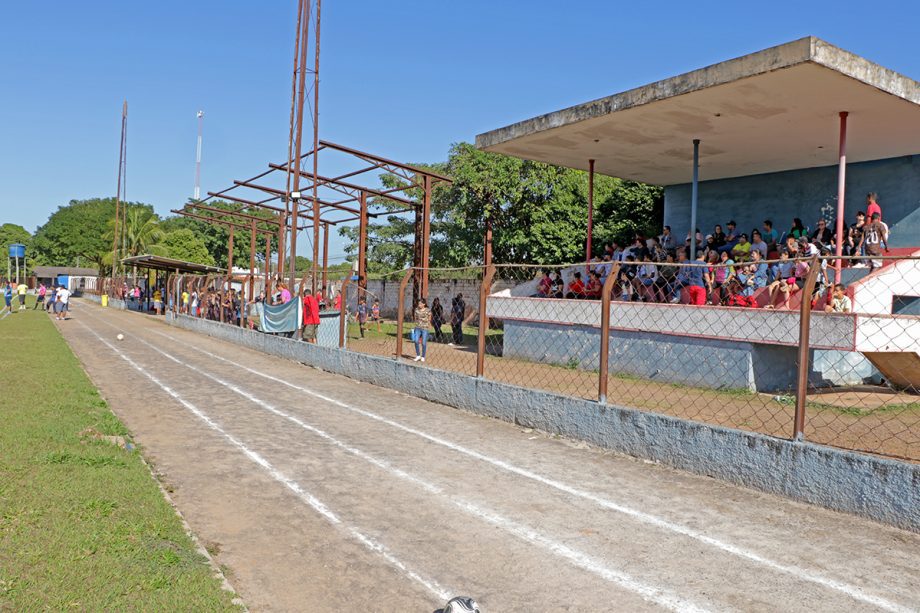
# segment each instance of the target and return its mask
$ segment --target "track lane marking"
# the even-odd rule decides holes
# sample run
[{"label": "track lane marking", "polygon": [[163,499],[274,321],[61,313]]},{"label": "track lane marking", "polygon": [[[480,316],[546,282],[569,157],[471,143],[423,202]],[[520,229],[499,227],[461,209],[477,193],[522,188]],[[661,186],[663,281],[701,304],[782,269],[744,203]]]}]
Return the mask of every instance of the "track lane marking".
[{"label": "track lane marking", "polygon": [[82,322],[78,322],[101,342],[179,403],[208,426],[245,454],[249,459],[262,468],[274,479],[289,489],[301,500],[332,525],[343,529],[369,551],[382,557],[405,576],[421,585],[442,602],[452,598],[451,593],[436,582],[411,569],[394,555],[382,544],[353,526],[346,525],[331,509],[293,480],[273,466],[270,462],[229,433],[198,408],[146,370]]},{"label": "track lane marking", "polygon": [[349,445],[322,430],[287,413],[230,382],[198,368],[171,355],[136,335],[135,339],[168,359],[221,385],[271,413],[288,420],[327,441],[346,452],[368,462],[386,472],[414,484],[426,492],[449,502],[466,513],[504,530],[517,538],[546,550],[555,556],[565,559],[573,565],[636,594],[643,598],[671,611],[701,613],[709,610],[662,588],[646,584],[618,569],[612,568],[590,555],[551,538],[530,527],[503,516],[496,512],[451,495],[441,487],[396,467],[388,462]]}]

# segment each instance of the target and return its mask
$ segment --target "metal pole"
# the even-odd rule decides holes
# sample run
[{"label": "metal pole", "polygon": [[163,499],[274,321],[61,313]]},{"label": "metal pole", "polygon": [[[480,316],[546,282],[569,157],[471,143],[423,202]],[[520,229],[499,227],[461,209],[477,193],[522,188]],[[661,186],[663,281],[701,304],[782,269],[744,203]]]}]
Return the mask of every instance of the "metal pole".
[{"label": "metal pole", "polygon": [[588,212],[587,229],[586,252],[586,262],[590,262],[592,254],[593,217],[594,205],[594,191],[595,169],[595,159],[589,159],[588,190]]},{"label": "metal pole", "polygon": [[122,169],[124,161],[125,147],[125,136],[127,113],[127,102],[126,99],[123,103],[122,123],[121,130],[118,171],[117,176],[116,207],[115,210],[115,221],[113,229],[113,245],[112,278],[114,282],[118,260],[119,227],[120,205],[120,198],[122,190]]},{"label": "metal pole", "polygon": [[304,68],[307,57],[306,44],[309,34],[310,16],[309,12],[311,7],[309,0],[304,0],[306,4],[307,17],[303,21],[301,32],[301,43],[298,80],[297,109],[297,124],[295,135],[294,157],[289,161],[288,172],[294,172],[292,188],[292,193],[297,193],[297,198],[291,197],[290,251],[289,276],[291,288],[295,286],[296,250],[297,229],[299,214],[298,209],[300,192],[300,163],[302,152],[303,121],[305,98],[305,79],[306,73]]},{"label": "metal pole", "polygon": [[[318,158],[319,144],[318,123],[320,52],[320,32],[321,0],[316,0],[315,39],[314,89],[313,120],[313,150],[312,154],[313,168],[313,219],[314,223],[313,232],[313,267],[312,290],[315,294],[317,286],[317,271],[319,255],[319,234],[320,206],[318,198],[318,186],[316,178],[318,174]],[[296,215],[292,220],[296,226],[297,220]]]},{"label": "metal pole", "polygon": [[699,175],[699,151],[700,139],[693,139],[693,167],[691,197],[691,220],[690,235],[691,239],[690,244],[691,246],[689,260],[692,262],[696,260],[696,237]]},{"label": "metal pole", "polygon": [[367,208],[367,196],[366,192],[362,191],[359,198],[360,206],[360,211],[358,257],[358,276],[359,296],[363,294],[361,290],[366,290],[367,284],[366,276],[367,256],[368,211]]},{"label": "metal pole", "polygon": [[409,280],[414,276],[414,269],[410,267],[402,279],[399,287],[398,296],[396,329],[396,358],[397,362],[402,356],[403,340],[403,322],[405,315],[405,293]]},{"label": "metal pole", "polygon": [[255,219],[251,220],[250,233],[250,272],[248,288],[249,301],[253,300],[254,287],[255,267],[256,235],[256,224]]},{"label": "metal pole", "polygon": [[264,274],[265,280],[264,285],[265,299],[267,300],[270,294],[270,261],[271,245],[272,233],[269,232],[265,234],[266,245],[265,258],[265,269]]},{"label": "metal pole", "polygon": [[195,177],[194,200],[196,201],[200,200],[200,170],[201,164],[202,142],[203,111],[199,110],[197,113],[198,123],[198,131],[196,153],[196,170]]},{"label": "metal pole", "polygon": [[793,439],[797,441],[804,441],[804,429],[809,369],[809,343],[812,296],[816,283],[818,272],[820,268],[818,256],[813,256],[809,261],[810,269],[801,294],[799,346],[798,351],[798,369]]},{"label": "metal pole", "polygon": [[477,357],[476,376],[480,378],[484,377],[484,366],[486,343],[486,336],[489,326],[489,319],[487,313],[487,298],[491,289],[492,283],[496,270],[495,266],[490,263],[485,266],[480,290],[479,303],[479,323],[477,343]]},{"label": "metal pole", "polygon": [[322,282],[321,287],[324,294],[326,292],[328,276],[328,260],[329,238],[329,224],[325,222],[323,224],[323,254],[322,277]]},{"label": "metal pole", "polygon": [[609,361],[609,341],[610,315],[612,291],[619,273],[620,263],[614,263],[602,288],[601,305],[601,318],[598,396],[598,403],[605,404],[607,400]]},{"label": "metal pole", "polygon": [[491,216],[488,216],[485,221],[484,252],[484,263],[487,267],[492,264],[493,254],[493,242],[492,221]]},{"label": "metal pole", "polygon": [[839,112],[839,148],[838,171],[837,213],[836,228],[836,245],[835,254],[837,258],[835,265],[835,283],[840,283],[841,279],[843,236],[845,225],[845,195],[846,161],[847,121],[848,112]]},{"label": "metal pole", "polygon": [[346,317],[347,311],[347,287],[350,281],[350,276],[346,275],[344,280],[340,289],[341,295],[341,302],[339,318],[339,348],[344,350],[345,346]]},{"label": "metal pole", "polygon": [[424,192],[422,216],[423,220],[421,254],[421,263],[422,269],[420,296],[428,297],[430,252],[430,222],[431,216],[432,182],[430,176],[424,174],[423,179]]}]

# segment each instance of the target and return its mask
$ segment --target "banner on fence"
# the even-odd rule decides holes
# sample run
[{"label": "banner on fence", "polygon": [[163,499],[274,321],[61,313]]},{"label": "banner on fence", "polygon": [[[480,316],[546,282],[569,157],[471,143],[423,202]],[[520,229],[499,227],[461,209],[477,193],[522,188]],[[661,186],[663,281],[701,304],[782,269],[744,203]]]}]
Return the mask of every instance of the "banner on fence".
[{"label": "banner on fence", "polygon": [[272,333],[293,332],[297,330],[302,317],[301,310],[301,302],[295,299],[281,305],[263,305],[261,317],[261,331],[268,333]]}]

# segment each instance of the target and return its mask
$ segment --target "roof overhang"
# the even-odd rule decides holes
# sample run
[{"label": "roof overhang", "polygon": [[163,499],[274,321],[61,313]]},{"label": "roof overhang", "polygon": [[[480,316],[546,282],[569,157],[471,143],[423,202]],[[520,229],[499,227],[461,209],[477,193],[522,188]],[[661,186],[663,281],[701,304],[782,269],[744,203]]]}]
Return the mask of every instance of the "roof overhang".
[{"label": "roof overhang", "polygon": [[701,139],[701,179],[714,179],[830,165],[838,162],[839,112],[849,112],[847,158],[851,163],[920,153],[920,83],[813,37],[802,39],[597,100],[516,123],[476,136],[477,148],[546,163],[587,170],[589,159],[595,159],[598,173],[659,185],[683,184],[691,180],[692,139]]},{"label": "roof overhang", "polygon": [[162,270],[171,272],[188,273],[213,273],[217,274],[226,272],[226,270],[218,267],[197,263],[189,262],[158,256],[147,254],[128,257],[121,260],[122,264],[157,270]]}]

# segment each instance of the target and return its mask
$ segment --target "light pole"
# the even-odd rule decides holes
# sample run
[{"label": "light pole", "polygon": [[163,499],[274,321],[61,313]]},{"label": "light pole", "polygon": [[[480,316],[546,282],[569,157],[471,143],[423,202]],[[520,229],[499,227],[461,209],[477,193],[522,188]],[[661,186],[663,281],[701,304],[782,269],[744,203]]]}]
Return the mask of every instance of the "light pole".
[{"label": "light pole", "polygon": [[202,110],[197,111],[198,125],[198,131],[196,153],[196,172],[195,177],[194,200],[197,201],[200,199],[200,173],[202,144],[202,132],[203,118],[204,114]]}]

